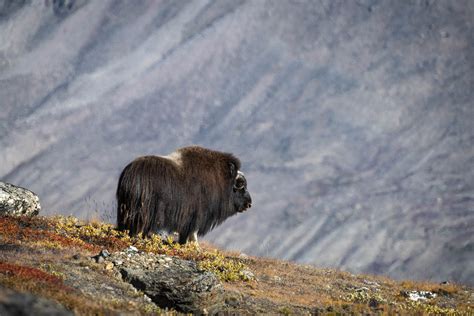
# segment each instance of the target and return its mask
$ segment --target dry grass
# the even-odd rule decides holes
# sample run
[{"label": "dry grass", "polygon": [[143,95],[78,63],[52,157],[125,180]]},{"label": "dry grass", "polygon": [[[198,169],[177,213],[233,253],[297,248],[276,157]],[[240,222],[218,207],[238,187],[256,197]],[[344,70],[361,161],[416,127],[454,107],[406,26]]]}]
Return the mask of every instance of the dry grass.
[{"label": "dry grass", "polygon": [[[245,283],[227,283],[223,286],[228,290],[247,293],[257,299],[268,299],[276,303],[289,306],[315,306],[314,313],[371,314],[378,314],[391,315],[395,314],[438,315],[473,315],[474,311],[473,296],[473,290],[462,285],[450,284],[440,284],[429,282],[403,281],[396,281],[382,276],[364,275],[357,275],[333,269],[317,269],[313,267],[273,259],[257,258],[250,258],[244,261],[255,274],[258,280]],[[436,294],[436,298],[422,302],[412,302],[401,293],[408,291],[429,291]]]},{"label": "dry grass", "polygon": [[90,299],[83,296],[76,290],[64,284],[63,279],[35,268],[9,263],[0,263],[0,283],[8,287],[21,292],[27,292],[52,299],[78,314],[89,315],[93,314],[97,315],[104,314],[108,309],[92,302],[91,303]]},{"label": "dry grass", "polygon": [[[160,312],[153,304],[149,304],[143,299],[143,295],[102,267],[87,258],[94,255],[110,242],[101,239],[96,236],[89,236],[90,240],[94,240],[97,244],[85,241],[86,235],[83,239],[58,231],[57,226],[61,224],[57,219],[20,217],[16,218],[5,217],[0,219],[0,284],[12,289],[22,292],[27,292],[54,300],[79,315],[109,315],[124,312],[130,314],[152,314]],[[79,255],[79,259],[73,259],[73,255]],[[124,245],[117,243],[119,247]],[[104,290],[104,284],[108,290]]]},{"label": "dry grass", "polygon": [[20,217],[16,218],[6,217],[0,217],[0,234],[4,243],[11,244],[25,243],[41,245],[42,244],[50,247],[63,248],[76,248],[88,251],[96,251],[101,248],[96,245],[87,243],[80,239],[61,235],[53,231],[50,231],[50,222],[44,218],[40,217],[28,218],[30,217]]},{"label": "dry grass", "polygon": [[49,287],[51,286],[63,291],[70,291],[71,289],[63,285],[62,279],[58,277],[35,268],[8,263],[0,262],[0,274],[7,277],[12,278],[19,279],[24,285],[30,281],[32,281],[41,286],[45,286]]}]

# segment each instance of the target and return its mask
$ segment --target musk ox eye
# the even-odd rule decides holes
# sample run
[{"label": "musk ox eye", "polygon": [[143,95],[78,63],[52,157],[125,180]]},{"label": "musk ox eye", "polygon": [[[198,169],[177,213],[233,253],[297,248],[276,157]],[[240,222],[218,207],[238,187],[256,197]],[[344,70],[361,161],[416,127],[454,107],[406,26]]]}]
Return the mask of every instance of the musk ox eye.
[{"label": "musk ox eye", "polygon": [[234,187],[235,189],[240,190],[244,189],[245,185],[245,181],[244,181],[241,179],[237,179],[235,184]]},{"label": "musk ox eye", "polygon": [[239,190],[241,190],[245,188],[246,184],[246,180],[242,172],[238,171],[238,174],[235,180],[234,187],[234,189]]}]

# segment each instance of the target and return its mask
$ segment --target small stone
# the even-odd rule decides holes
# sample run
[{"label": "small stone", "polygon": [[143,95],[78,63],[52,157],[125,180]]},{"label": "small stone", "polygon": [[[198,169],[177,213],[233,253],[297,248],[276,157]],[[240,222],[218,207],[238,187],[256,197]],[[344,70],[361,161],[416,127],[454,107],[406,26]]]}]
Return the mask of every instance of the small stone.
[{"label": "small stone", "polygon": [[114,291],[116,290],[112,287],[105,285],[103,285],[102,288],[109,291]]},{"label": "small stone", "polygon": [[112,262],[116,265],[122,265],[123,263],[123,261],[121,260],[115,260]]},{"label": "small stone", "polygon": [[105,258],[109,257],[110,255],[110,253],[105,249],[103,249],[99,254],[99,256],[101,256]]},{"label": "small stone", "polygon": [[380,303],[377,299],[373,298],[370,298],[369,303],[368,301],[368,306],[372,308],[376,308],[378,307]]},{"label": "small stone", "polygon": [[365,287],[360,287],[362,288],[358,288],[354,291],[359,292],[364,292],[369,291],[369,288]]},{"label": "small stone", "polygon": [[138,252],[138,249],[137,248],[133,246],[130,246],[126,249],[130,252]]},{"label": "small stone", "polygon": [[243,259],[248,259],[249,258],[247,254],[243,253],[241,253],[238,257],[238,258]]},{"label": "small stone", "polygon": [[[243,275],[244,279],[250,280],[254,280],[255,278],[255,277],[254,273],[249,270],[242,270],[241,273]],[[281,277],[280,280],[281,282]]]},{"label": "small stone", "polygon": [[81,257],[81,255],[80,254],[76,254],[71,257],[75,260],[79,260]]},{"label": "small stone", "polygon": [[381,286],[376,282],[367,280],[363,280],[364,283],[371,286],[377,287]]},{"label": "small stone", "polygon": [[106,260],[101,256],[98,256],[96,257],[95,258],[96,262],[98,263],[102,263]]},{"label": "small stone", "polygon": [[105,269],[108,270],[112,270],[114,268],[114,264],[111,262],[107,262],[105,265]]}]

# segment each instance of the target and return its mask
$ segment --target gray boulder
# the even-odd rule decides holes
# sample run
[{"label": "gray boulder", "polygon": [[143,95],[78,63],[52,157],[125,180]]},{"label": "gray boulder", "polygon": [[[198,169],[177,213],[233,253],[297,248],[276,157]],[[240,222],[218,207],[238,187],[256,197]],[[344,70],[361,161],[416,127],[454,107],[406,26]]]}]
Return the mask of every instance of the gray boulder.
[{"label": "gray boulder", "polygon": [[[171,308],[186,313],[200,314],[215,313],[222,309],[224,304],[224,291],[222,285],[215,275],[210,272],[199,270],[195,262],[171,257],[155,256],[153,267],[147,268],[143,268],[133,264],[131,265],[127,262],[121,263],[120,272],[124,280],[132,284],[134,287],[143,292],[155,303],[162,308]],[[136,254],[132,260],[137,261],[137,256],[151,256],[148,254]]]},{"label": "gray boulder", "polygon": [[38,214],[41,208],[38,196],[34,193],[26,189],[7,183],[0,182],[0,215],[8,215],[13,216],[24,215],[33,216]]},{"label": "gray boulder", "polygon": [[60,316],[73,315],[73,313],[67,310],[58,303],[51,300],[39,297],[26,293],[22,293],[0,286],[0,315],[5,316],[25,316],[29,315],[48,316]]}]

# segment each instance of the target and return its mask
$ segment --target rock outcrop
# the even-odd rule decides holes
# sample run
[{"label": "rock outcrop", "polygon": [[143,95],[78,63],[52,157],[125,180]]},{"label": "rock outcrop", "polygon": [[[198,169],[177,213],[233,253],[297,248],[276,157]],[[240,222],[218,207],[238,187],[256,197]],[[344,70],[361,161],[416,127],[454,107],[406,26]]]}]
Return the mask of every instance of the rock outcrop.
[{"label": "rock outcrop", "polygon": [[67,310],[59,304],[51,300],[39,297],[26,293],[22,293],[0,286],[0,315],[5,316],[37,315],[38,316],[59,316],[74,315],[69,311]]},{"label": "rock outcrop", "polygon": [[222,309],[225,301],[224,296],[224,291],[222,285],[218,279],[213,273],[201,270],[194,261],[178,259],[179,258],[140,252],[129,248],[128,250],[120,253],[115,253],[107,256],[107,260],[114,263],[120,272],[124,280],[132,284],[136,289],[140,290],[144,293],[156,304],[162,308],[170,308],[175,309],[181,312],[197,314],[204,314],[216,312]]},{"label": "rock outcrop", "polygon": [[41,208],[38,196],[34,193],[26,189],[7,183],[0,182],[0,215],[9,215],[13,216],[24,215],[33,216],[38,214]]}]

